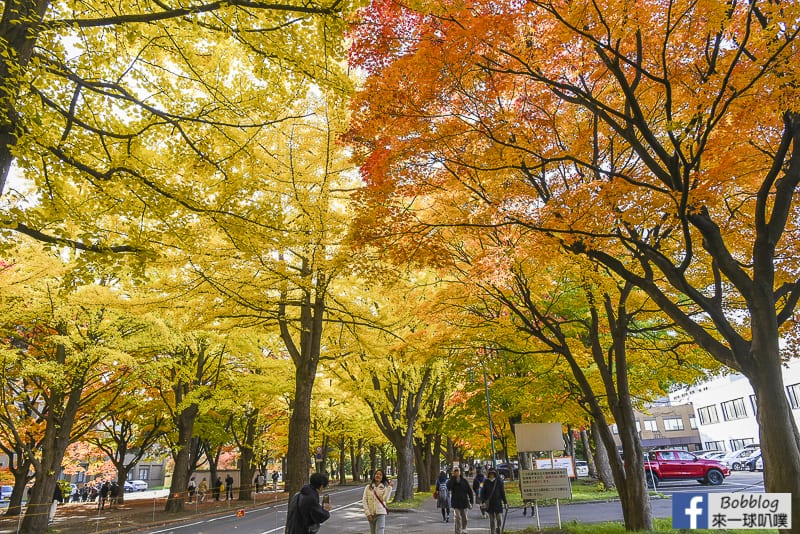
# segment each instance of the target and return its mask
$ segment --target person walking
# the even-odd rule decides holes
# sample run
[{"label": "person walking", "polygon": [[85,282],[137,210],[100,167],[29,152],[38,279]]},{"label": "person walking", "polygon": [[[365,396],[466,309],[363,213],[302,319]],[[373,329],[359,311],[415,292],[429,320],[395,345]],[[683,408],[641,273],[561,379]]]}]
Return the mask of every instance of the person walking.
[{"label": "person walking", "polygon": [[213,483],[212,492],[213,499],[216,501],[220,501],[221,492],[223,484],[221,477],[218,476],[215,482]]},{"label": "person walking", "polygon": [[319,532],[320,524],[330,519],[330,503],[320,504],[319,491],[328,486],[328,477],[321,473],[315,473],[311,475],[309,484],[303,486],[298,493],[293,496],[288,505],[284,534],[306,534]]},{"label": "person walking", "polygon": [[57,480],[54,492],[53,499],[49,512],[49,516],[48,521],[49,524],[53,523],[56,512],[59,504],[64,502],[64,496],[62,490]]},{"label": "person walking", "polygon": [[490,467],[486,478],[481,489],[480,497],[481,509],[488,513],[490,521],[490,534],[500,534],[502,525],[502,515],[504,510],[508,505],[503,481],[498,478],[496,470]]},{"label": "person walking", "polygon": [[468,521],[467,510],[472,508],[475,499],[472,488],[467,480],[461,476],[460,468],[454,467],[450,478],[447,483],[447,488],[450,494],[451,506],[453,510],[455,530],[455,534],[466,534]]},{"label": "person walking", "polygon": [[109,494],[110,485],[109,485],[108,481],[104,481],[100,488],[99,493],[99,499],[98,506],[99,510],[103,510]]},{"label": "person walking", "polygon": [[[483,483],[486,477],[484,475],[481,467],[477,465],[476,470],[476,474],[473,479],[472,486],[473,492],[477,499],[480,494]],[[482,518],[486,517],[485,511],[483,507],[480,508]]]},{"label": "person walking", "polygon": [[233,500],[233,488],[234,480],[230,472],[226,477],[225,482],[226,500]]},{"label": "person walking", "polygon": [[384,534],[385,526],[385,521],[388,510],[386,503],[391,495],[393,487],[393,482],[385,479],[382,469],[377,469],[374,473],[371,481],[365,488],[362,499],[363,509],[370,526],[370,534]]},{"label": "person walking", "polygon": [[192,503],[196,492],[196,486],[195,477],[191,477],[187,488],[188,496],[189,498],[188,503]]},{"label": "person walking", "polygon": [[198,487],[198,499],[200,503],[204,502],[206,494],[208,491],[209,487],[205,477],[203,477]]},{"label": "person walking", "polygon": [[437,501],[437,506],[441,511],[443,522],[449,522],[450,514],[450,495],[447,486],[448,479],[445,472],[441,471],[436,483]]}]

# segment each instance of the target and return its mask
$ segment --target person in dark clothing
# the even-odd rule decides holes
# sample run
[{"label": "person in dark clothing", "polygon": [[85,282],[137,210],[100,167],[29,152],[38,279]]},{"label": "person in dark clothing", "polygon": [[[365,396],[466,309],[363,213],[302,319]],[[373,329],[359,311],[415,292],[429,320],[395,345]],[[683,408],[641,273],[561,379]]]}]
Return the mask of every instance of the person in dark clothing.
[{"label": "person in dark clothing", "polygon": [[110,508],[113,508],[117,503],[118,505],[118,500],[120,492],[120,488],[116,481],[112,481],[109,487],[109,492],[108,492]]},{"label": "person in dark clothing", "polygon": [[455,530],[455,534],[465,534],[467,530],[467,509],[471,509],[474,503],[474,496],[473,491],[468,481],[462,477],[459,468],[454,467],[450,478],[447,483],[447,488],[450,494],[451,506],[453,510]]},{"label": "person in dark clothing", "polygon": [[302,487],[300,491],[291,498],[288,507],[284,534],[307,534],[311,532],[318,532],[320,524],[330,518],[330,504],[326,504],[324,507],[320,504],[319,491],[328,486],[328,477],[321,473],[313,473],[310,478],[310,483]]},{"label": "person in dark clothing", "polygon": [[99,492],[99,499],[98,506],[100,510],[103,510],[107,499],[109,494],[110,486],[107,480],[101,486]]},{"label": "person in dark clothing", "polygon": [[436,483],[437,499],[437,508],[440,508],[443,522],[449,522],[450,512],[450,500],[449,493],[447,489],[447,483],[448,479],[445,472],[441,471]]},{"label": "person in dark clothing", "polygon": [[233,488],[234,480],[230,473],[225,478],[225,484],[226,500],[233,500]]},{"label": "person in dark clothing", "polygon": [[[485,477],[481,468],[477,466],[476,470],[476,474],[473,479],[472,487],[475,497],[479,496]],[[481,508],[481,517],[484,518],[486,517],[485,512],[483,508]]]},{"label": "person in dark clothing", "polygon": [[49,518],[48,522],[52,523],[54,519],[58,505],[59,504],[64,502],[64,498],[62,489],[57,482],[54,491],[53,500],[49,512]]},{"label": "person in dark clothing", "polygon": [[503,481],[498,478],[495,469],[489,469],[486,480],[483,483],[480,495],[480,500],[482,507],[489,514],[490,522],[490,534],[500,534],[502,525],[502,514],[504,510],[508,505]]},{"label": "person in dark clothing", "polygon": [[212,489],[212,494],[213,498],[216,502],[220,500],[221,489],[223,484],[221,477],[218,477],[214,483]]}]

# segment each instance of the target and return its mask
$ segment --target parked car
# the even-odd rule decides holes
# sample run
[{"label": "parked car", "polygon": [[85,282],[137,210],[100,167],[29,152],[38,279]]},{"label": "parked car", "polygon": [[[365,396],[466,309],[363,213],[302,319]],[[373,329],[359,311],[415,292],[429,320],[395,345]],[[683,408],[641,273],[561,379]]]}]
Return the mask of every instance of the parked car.
[{"label": "parked car", "polygon": [[496,466],[496,470],[500,478],[509,478],[511,475],[511,469],[513,469],[514,478],[518,478],[519,473],[519,469],[517,465],[512,466],[507,463],[498,463]]},{"label": "parked car", "polygon": [[754,465],[755,465],[755,470],[762,471],[764,470],[763,463],[763,457],[759,456]]},{"label": "parked car", "polygon": [[755,449],[751,447],[747,447],[736,451],[730,452],[720,459],[720,461],[725,463],[733,470],[740,470],[744,468],[745,464],[745,459],[752,455],[756,450],[760,455],[760,448]]},{"label": "parked car", "polygon": [[712,450],[706,450],[704,451],[695,451],[692,453],[701,458],[712,459],[717,459],[723,457],[728,453],[726,451]]},{"label": "parked car", "polygon": [[583,460],[575,460],[575,471],[576,477],[585,477],[589,476],[589,471],[588,462]]},{"label": "parked car", "polygon": [[135,491],[135,487],[132,482],[133,481],[127,481],[127,479],[124,483],[124,492],[131,492]]},{"label": "parked car", "polygon": [[3,485],[1,486],[0,487],[0,501],[6,501],[10,500],[11,494],[13,490],[13,486],[7,485]]},{"label": "parked car", "polygon": [[742,469],[751,471],[751,472],[756,470],[756,465],[757,461],[762,457],[761,452],[759,449],[758,451],[743,459],[743,464]]},{"label": "parked car", "polygon": [[731,471],[728,466],[718,461],[700,458],[684,450],[656,450],[645,454],[645,466],[647,484],[651,487],[657,486],[659,481],[668,480],[695,479],[702,484],[719,485],[723,483],[725,477],[729,476]]},{"label": "parked car", "polygon": [[149,487],[147,482],[142,480],[134,480],[130,482],[133,486],[135,491],[146,491]]}]

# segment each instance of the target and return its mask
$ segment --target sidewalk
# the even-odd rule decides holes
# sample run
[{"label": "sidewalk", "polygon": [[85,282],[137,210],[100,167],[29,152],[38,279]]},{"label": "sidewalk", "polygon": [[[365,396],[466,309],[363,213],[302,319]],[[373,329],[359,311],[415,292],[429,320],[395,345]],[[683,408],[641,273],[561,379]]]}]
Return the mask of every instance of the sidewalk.
[{"label": "sidewalk", "polygon": [[[99,511],[96,503],[67,503],[59,505],[50,531],[60,534],[78,534],[131,532],[163,526],[201,516],[205,517],[220,514],[227,514],[234,510],[261,507],[278,502],[285,502],[288,497],[280,490],[276,493],[271,491],[257,494],[250,501],[226,500],[215,501],[208,499],[203,503],[185,503],[183,512],[164,512],[168,490],[149,491],[143,494],[129,493],[125,495],[125,502],[111,509],[107,505],[104,510]],[[21,521],[21,517],[7,517],[3,515],[0,519],[0,534],[12,534],[17,532]]]}]

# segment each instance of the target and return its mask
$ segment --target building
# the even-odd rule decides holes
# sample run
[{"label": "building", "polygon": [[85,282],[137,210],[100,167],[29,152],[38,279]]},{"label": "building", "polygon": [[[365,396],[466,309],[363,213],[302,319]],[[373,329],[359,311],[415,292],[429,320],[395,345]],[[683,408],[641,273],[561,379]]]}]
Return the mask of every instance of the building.
[{"label": "building", "polygon": [[[693,404],[703,449],[734,451],[759,442],[759,426],[756,418],[757,410],[756,398],[748,380],[741,374],[734,373],[715,377],[701,384],[676,391],[670,395],[671,402]],[[785,391],[796,422],[800,426],[800,360],[794,360],[785,366],[783,375]]]},{"label": "building", "polygon": [[[694,409],[691,404],[672,404],[667,398],[661,402],[656,403],[642,411],[635,411],[637,429],[643,449],[667,448],[680,449],[691,451],[701,449],[701,437],[697,427]],[[612,425],[612,430],[616,444],[621,446],[616,425]]]}]

